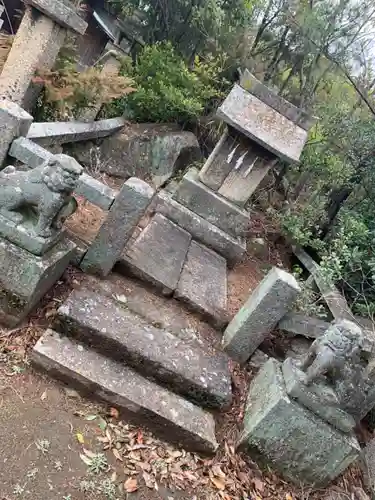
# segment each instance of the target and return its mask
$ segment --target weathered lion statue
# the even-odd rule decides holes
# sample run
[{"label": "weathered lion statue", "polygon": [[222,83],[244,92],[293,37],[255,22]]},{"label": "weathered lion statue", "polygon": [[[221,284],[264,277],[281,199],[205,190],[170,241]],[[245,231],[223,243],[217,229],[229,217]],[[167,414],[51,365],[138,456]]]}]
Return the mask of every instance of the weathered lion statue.
[{"label": "weathered lion statue", "polygon": [[61,229],[63,220],[75,210],[70,208],[72,204],[72,193],[76,187],[79,178],[83,170],[81,166],[71,157],[62,154],[55,156],[40,166],[28,171],[18,171],[12,166],[6,167],[0,174],[0,214],[19,225],[25,220],[25,208],[31,208],[37,215],[37,222],[34,229],[35,234],[42,237],[50,237],[54,231]]},{"label": "weathered lion statue", "polygon": [[299,368],[306,373],[304,381],[306,385],[310,384],[316,379],[322,375],[331,375],[335,377],[341,372],[345,372],[345,368],[347,363],[355,362],[357,356],[359,356],[364,345],[364,336],[361,328],[351,321],[345,320],[339,320],[330,326],[323,336],[314,341],[305,357],[299,362]]}]

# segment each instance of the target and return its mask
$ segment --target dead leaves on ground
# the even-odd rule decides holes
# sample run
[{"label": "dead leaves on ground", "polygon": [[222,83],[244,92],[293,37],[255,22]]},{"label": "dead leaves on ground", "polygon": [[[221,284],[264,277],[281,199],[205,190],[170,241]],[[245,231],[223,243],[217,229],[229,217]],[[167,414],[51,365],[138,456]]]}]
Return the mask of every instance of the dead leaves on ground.
[{"label": "dead leaves on ground", "polygon": [[111,453],[115,460],[116,468],[121,467],[126,479],[120,483],[119,488],[128,493],[136,492],[144,483],[148,489],[158,490],[160,483],[172,490],[191,491],[197,491],[204,490],[208,494],[207,498],[214,499],[233,500],[254,499],[261,500],[273,497],[262,496],[266,488],[261,478],[255,477],[246,462],[238,457],[233,446],[225,445],[225,457],[219,462],[215,459],[203,458],[196,454],[179,449],[157,439],[150,434],[140,430],[119,420],[119,414],[115,408],[111,408],[109,412],[110,419],[106,423],[105,429],[102,423],[102,417],[90,415],[84,419],[98,424],[102,432],[97,438],[103,450]]},{"label": "dead leaves on ground", "polygon": [[[199,495],[203,490],[205,500],[299,500],[306,497],[300,492],[270,472],[265,474],[247,457],[235,452],[234,446],[225,442],[215,457],[210,459],[179,449],[159,440],[150,434],[125,423],[119,419],[119,413],[115,408],[111,408],[106,419],[98,415],[88,415],[84,419],[97,425],[100,435],[96,438],[103,451],[111,454],[115,470],[111,480],[116,483],[120,493],[132,493],[145,486],[153,490],[159,490],[160,483],[172,491],[182,490],[196,498],[204,498]],[[93,460],[88,451],[83,448],[82,458],[88,466]],[[316,495],[310,492],[309,500],[322,499],[322,491]]]}]

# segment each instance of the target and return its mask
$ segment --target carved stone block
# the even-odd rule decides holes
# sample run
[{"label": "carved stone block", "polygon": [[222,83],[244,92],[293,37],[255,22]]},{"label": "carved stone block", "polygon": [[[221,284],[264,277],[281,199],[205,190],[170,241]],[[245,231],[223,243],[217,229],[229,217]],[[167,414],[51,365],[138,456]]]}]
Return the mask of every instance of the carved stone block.
[{"label": "carved stone block", "polygon": [[62,275],[74,254],[75,246],[71,241],[65,240],[55,245],[53,249],[40,257],[36,256],[0,237],[0,267],[2,271],[0,287],[0,323],[5,326],[12,327],[16,326],[24,320],[28,314]]}]

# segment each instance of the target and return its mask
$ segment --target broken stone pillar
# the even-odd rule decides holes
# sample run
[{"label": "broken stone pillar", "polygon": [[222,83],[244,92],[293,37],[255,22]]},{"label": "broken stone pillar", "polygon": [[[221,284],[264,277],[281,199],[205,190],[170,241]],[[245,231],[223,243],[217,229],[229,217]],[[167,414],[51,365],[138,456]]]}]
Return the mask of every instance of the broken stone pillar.
[{"label": "broken stone pillar", "polygon": [[130,238],[138,223],[145,213],[156,191],[145,182],[136,178],[131,178],[125,182],[109,210],[106,220],[101,227],[95,239],[89,249],[81,264],[81,268],[85,271],[103,276],[107,276],[121,256],[125,246]]},{"label": "broken stone pillar", "polygon": [[37,70],[47,70],[52,68],[60,49],[64,42],[68,29],[83,34],[88,24],[75,12],[75,7],[71,4],[57,0],[26,0],[26,10],[20,26],[18,30],[11,49],[0,76],[0,98],[6,98],[28,109],[32,108],[38,93],[32,90],[32,80]]},{"label": "broken stone pillar", "polygon": [[38,167],[25,171],[8,165],[0,174],[0,323],[6,326],[13,327],[22,322],[39,301],[61,276],[74,256],[75,245],[65,237],[62,225],[64,220],[75,211],[76,203],[71,196],[82,173],[82,168],[74,159],[64,155],[57,155]]},{"label": "broken stone pillar", "polygon": [[21,136],[26,136],[33,121],[33,117],[26,112],[26,111],[16,104],[8,100],[0,100],[0,170],[6,158],[11,145],[14,139]]},{"label": "broken stone pillar", "polygon": [[271,168],[281,159],[289,163],[298,163],[302,150],[307,139],[308,131],[315,122],[306,113],[272,92],[247,71],[241,77],[240,85],[235,85],[231,92],[217,112],[217,116],[228,124],[228,128],[204,166],[200,173],[200,179],[205,185],[214,190],[227,199],[241,206],[245,205],[258,186]]},{"label": "broken stone pillar", "polygon": [[224,333],[222,344],[225,351],[234,359],[241,363],[246,362],[268,335],[276,326],[281,319],[293,305],[301,290],[295,278],[290,274],[278,268],[274,267],[258,286],[241,309],[235,316],[228,326]]}]

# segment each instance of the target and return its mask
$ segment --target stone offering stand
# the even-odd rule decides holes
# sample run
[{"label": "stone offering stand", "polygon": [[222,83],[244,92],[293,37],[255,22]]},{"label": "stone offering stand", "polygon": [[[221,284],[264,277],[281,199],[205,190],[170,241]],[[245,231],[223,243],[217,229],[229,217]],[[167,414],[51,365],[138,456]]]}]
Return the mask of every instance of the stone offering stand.
[{"label": "stone offering stand", "polygon": [[[60,307],[50,329],[46,331],[33,350],[32,363],[60,379],[124,411],[128,417],[188,449],[208,454],[216,452],[215,413],[231,406],[232,393],[229,357],[242,364],[260,355],[259,346],[276,327],[291,331],[305,322],[289,312],[301,291],[293,276],[277,268],[271,270],[234,318],[227,318],[227,268],[235,265],[246,252],[246,237],[252,224],[247,206],[256,188],[278,160],[297,163],[314,120],[270,91],[246,71],[217,112],[228,127],[201,171],[191,168],[173,191],[166,189],[157,192],[141,179],[130,178],[116,191],[84,172],[78,162],[67,155],[50,153],[49,147],[109,136],[125,126],[123,117],[91,122],[86,114],[78,123],[33,123],[33,117],[23,109],[36,94],[31,79],[39,66],[51,67],[68,30],[84,33],[85,24],[67,0],[28,0],[26,12],[0,79],[0,165],[0,284],[0,323],[7,328],[21,324],[71,263],[87,273],[82,283]],[[352,388],[343,376],[332,389],[323,381],[319,392],[304,384],[293,361],[267,361],[251,384],[239,448],[255,453],[289,479],[311,485],[325,484],[336,477],[358,456],[360,450],[352,429],[363,414],[352,409],[368,412],[375,404],[371,386],[372,342],[360,347],[369,357],[364,365],[348,356],[352,377],[361,387],[355,403]],[[91,244],[74,244],[62,223],[76,208],[74,194],[80,195],[106,212],[105,220]],[[189,334],[191,316],[199,330],[222,335],[222,346],[206,345]],[[330,324],[316,323],[307,327],[317,339],[325,336]],[[20,51],[28,62],[15,64]],[[15,159],[21,165],[17,168],[8,164]],[[327,393],[331,403],[326,412]],[[190,316],[188,309],[200,314]]]}]

